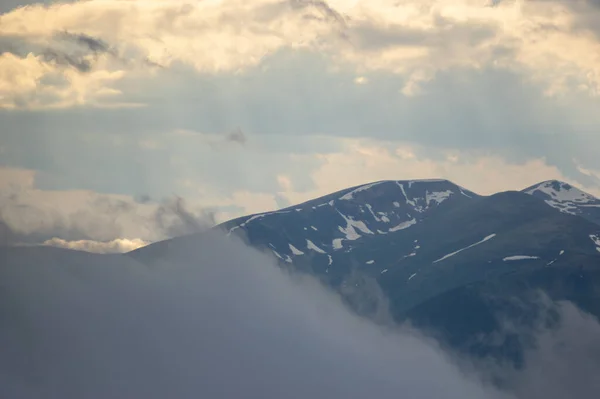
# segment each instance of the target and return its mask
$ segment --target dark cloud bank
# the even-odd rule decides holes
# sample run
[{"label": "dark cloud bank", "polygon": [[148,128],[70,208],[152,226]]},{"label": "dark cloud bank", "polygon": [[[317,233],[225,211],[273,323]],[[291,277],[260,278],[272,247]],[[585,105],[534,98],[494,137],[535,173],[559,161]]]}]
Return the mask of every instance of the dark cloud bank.
[{"label": "dark cloud bank", "polygon": [[561,329],[543,333],[538,350],[530,354],[525,371],[495,370],[506,376],[513,393],[503,393],[484,382],[494,367],[476,365],[445,352],[430,340],[409,329],[381,327],[348,312],[337,298],[313,280],[279,270],[265,257],[248,248],[216,235],[176,247],[167,262],[157,260],[148,267],[128,256],[94,255],[51,248],[15,248],[3,250],[0,268],[0,398],[308,398],[463,398],[593,398],[598,391],[598,334],[600,327],[596,321],[565,305],[563,321]]}]

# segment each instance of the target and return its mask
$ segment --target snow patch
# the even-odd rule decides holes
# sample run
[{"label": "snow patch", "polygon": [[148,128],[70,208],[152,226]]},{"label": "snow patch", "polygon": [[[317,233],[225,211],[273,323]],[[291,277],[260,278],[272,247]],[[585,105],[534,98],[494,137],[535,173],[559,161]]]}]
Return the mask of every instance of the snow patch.
[{"label": "snow patch", "polygon": [[291,250],[293,255],[304,255],[304,252],[301,251],[291,244],[288,244],[290,249]]},{"label": "snow patch", "polygon": [[258,214],[260,215],[255,215],[249,218],[242,223],[236,226],[235,226],[228,231],[227,236],[230,236],[233,231],[239,228],[245,227],[246,225],[252,221],[263,217],[267,215],[268,214]]},{"label": "snow patch", "polygon": [[254,215],[250,217],[243,222],[238,225],[231,228],[226,235],[226,236],[230,236],[232,232],[239,228],[245,227],[247,224],[257,219],[259,219],[269,215],[290,213],[292,211],[276,211],[274,212],[270,212]]},{"label": "snow patch", "polygon": [[452,190],[445,190],[447,191],[431,192],[431,193],[427,191],[426,194],[426,203],[427,207],[429,207],[431,202],[436,202],[438,206],[440,204],[454,194]]},{"label": "snow patch", "polygon": [[[416,207],[416,206],[415,202],[409,199],[404,187],[404,185],[398,182],[395,183],[400,187],[400,188],[405,198],[407,204],[412,205],[410,206]],[[409,189],[410,187],[411,181],[410,183],[409,181]]]},{"label": "snow patch", "polygon": [[351,240],[356,240],[362,236],[356,232],[355,228],[364,233],[369,234],[374,234],[366,225],[363,221],[354,221],[351,217],[347,217],[338,211],[339,214],[343,217],[346,222],[346,227],[337,226],[339,230],[346,235],[346,239]]},{"label": "snow patch", "polygon": [[489,235],[484,238],[480,241],[463,248],[451,253],[446,255],[439,259],[432,263],[436,263],[442,261],[459,253],[463,251],[471,248],[481,244],[495,237],[496,236],[495,232],[494,234]]},{"label": "snow patch", "polygon": [[334,250],[337,250],[342,249],[343,245],[342,244],[343,239],[341,238],[337,238],[333,240],[332,245]]},{"label": "snow patch", "polygon": [[307,249],[315,251],[319,253],[325,254],[326,252],[313,243],[312,241],[307,239]]},{"label": "snow patch", "polygon": [[379,222],[381,221],[379,217],[376,215],[372,209],[372,206],[369,204],[367,204],[365,205],[376,221]]},{"label": "snow patch", "polygon": [[354,194],[358,193],[359,192],[367,190],[371,188],[376,185],[383,183],[384,182],[377,182],[373,183],[361,186],[347,193],[338,199],[343,200],[351,200],[354,198]]},{"label": "snow patch", "polygon": [[411,220],[403,222],[396,226],[389,229],[389,232],[393,232],[401,230],[408,228],[417,223],[416,219],[411,219]]},{"label": "snow patch", "polygon": [[514,261],[525,260],[538,259],[540,258],[536,256],[520,255],[513,255],[515,256],[511,256],[503,258],[503,261]]},{"label": "snow patch", "polygon": [[589,236],[592,241],[593,241],[596,246],[596,249],[599,253],[600,251],[600,235],[593,234]]}]

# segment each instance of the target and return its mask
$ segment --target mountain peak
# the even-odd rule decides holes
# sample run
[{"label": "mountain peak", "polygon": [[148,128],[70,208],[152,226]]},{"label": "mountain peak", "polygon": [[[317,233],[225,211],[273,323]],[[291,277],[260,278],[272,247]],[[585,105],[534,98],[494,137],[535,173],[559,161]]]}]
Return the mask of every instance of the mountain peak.
[{"label": "mountain peak", "polygon": [[596,223],[600,222],[600,199],[593,196],[565,182],[554,180],[549,180],[537,184],[522,190],[522,192],[533,196],[543,200],[550,206],[559,210],[564,213],[581,216]]},{"label": "mountain peak", "polygon": [[528,194],[540,197],[544,196],[553,201],[562,203],[571,202],[583,204],[598,201],[597,198],[565,182],[557,180],[548,180],[529,187],[522,191]]}]

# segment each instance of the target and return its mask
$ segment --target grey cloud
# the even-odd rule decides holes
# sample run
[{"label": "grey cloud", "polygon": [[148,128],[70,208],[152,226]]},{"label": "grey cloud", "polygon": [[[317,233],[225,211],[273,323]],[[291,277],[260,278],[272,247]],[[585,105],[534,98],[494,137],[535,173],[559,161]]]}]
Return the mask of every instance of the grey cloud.
[{"label": "grey cloud", "polygon": [[168,258],[141,264],[129,256],[101,256],[49,248],[22,248],[3,250],[0,277],[0,387],[3,397],[157,398],[171,397],[250,398],[399,398],[515,399],[596,398],[597,392],[599,322],[572,309],[566,309],[560,329],[543,331],[537,348],[528,355],[529,365],[524,371],[504,370],[508,379],[505,392],[492,387],[475,368],[482,366],[446,353],[436,343],[409,328],[374,324],[349,312],[339,299],[310,278],[278,269],[267,258],[221,236],[205,235],[203,240],[188,240],[173,248]]},{"label": "grey cloud", "polygon": [[15,242],[15,235],[12,229],[8,224],[1,220],[0,221],[0,247],[2,246],[6,246],[13,245]]},{"label": "grey cloud", "polygon": [[575,0],[571,1],[563,0],[527,0],[532,3],[552,3],[566,6],[572,13],[572,28],[576,31],[585,31],[592,32],[600,38],[600,0]]},{"label": "grey cloud", "polygon": [[15,249],[5,253],[6,262],[0,266],[0,384],[4,397],[44,397],[50,399],[66,397],[105,398],[248,398],[397,398],[399,394],[414,398],[499,399],[507,396],[462,374],[435,344],[409,331],[399,333],[377,327],[351,314],[333,294],[327,292],[316,282],[300,275],[289,275],[275,267],[269,259],[220,237],[206,236],[206,240],[179,247],[169,263],[158,262],[149,267],[124,256],[95,256],[55,249]]},{"label": "grey cloud", "polygon": [[66,40],[70,40],[86,48],[95,53],[110,53],[114,54],[114,52],[108,44],[101,39],[97,38],[81,33],[63,32],[57,36]]},{"label": "grey cloud", "polygon": [[324,17],[333,22],[335,22],[341,26],[346,26],[346,17],[330,6],[326,1],[322,0],[288,0],[292,8],[297,10],[300,9],[312,8],[318,10]]},{"label": "grey cloud", "polygon": [[584,313],[569,303],[561,303],[559,309],[561,320],[558,328],[543,331],[537,338],[536,348],[527,354],[526,359],[528,365],[525,373],[514,375],[513,388],[519,392],[521,397],[527,398],[534,397],[542,390],[545,399],[559,399],[567,397],[586,399],[595,398],[600,389],[600,382],[596,377],[600,367],[600,325],[595,317]]},{"label": "grey cloud", "polygon": [[79,0],[3,0],[0,3],[0,14],[4,13],[9,12],[17,8],[33,5],[46,5],[46,6],[59,3],[66,3],[73,2]]},{"label": "grey cloud", "polygon": [[[0,197],[0,242],[7,244],[41,244],[54,238],[65,240],[69,242],[83,240],[96,241],[101,243],[123,238],[152,241],[204,231],[215,224],[214,214],[209,210],[193,210],[188,207],[183,199],[178,197],[165,199],[158,203],[152,204],[149,197],[142,202],[122,200],[100,194],[94,195],[87,208],[65,213],[43,210],[43,203],[39,207],[26,203],[27,192],[16,192],[11,195]],[[140,212],[139,206],[143,204],[155,208],[150,214]]]},{"label": "grey cloud", "polygon": [[187,209],[184,199],[180,197],[176,197],[173,199],[165,201],[160,205],[155,214],[156,225],[163,231],[167,237],[174,237],[202,232],[215,225],[214,213],[204,211],[200,214],[196,214]]},{"label": "grey cloud", "polygon": [[247,139],[246,135],[243,132],[240,128],[236,128],[235,130],[228,134],[227,133],[226,139],[229,141],[238,143],[242,145],[246,143]]},{"label": "grey cloud", "polygon": [[80,72],[85,73],[90,71],[92,67],[92,61],[77,56],[73,56],[50,49],[45,49],[42,54],[46,62],[53,62],[59,65],[67,65],[71,66],[75,68]]},{"label": "grey cloud", "polygon": [[144,204],[151,202],[152,200],[151,196],[147,194],[142,194],[141,195],[137,195],[134,199],[137,203]]},{"label": "grey cloud", "polygon": [[90,71],[100,54],[110,54],[113,58],[118,59],[117,52],[101,39],[80,33],[60,32],[55,35],[48,45],[44,45],[24,39],[25,38],[8,36],[0,37],[0,54],[6,52],[11,53],[21,58],[25,58],[29,54],[33,54],[41,56],[46,62],[55,64],[62,67],[73,67],[82,73],[86,73]]},{"label": "grey cloud", "polygon": [[98,55],[103,54],[109,54],[113,57],[118,58],[117,52],[101,39],[80,33],[62,32],[54,36],[58,42],[69,42],[75,44],[79,49],[74,51],[70,51],[66,49],[59,49],[62,45],[55,48],[48,48],[41,51],[40,52],[47,62],[53,62],[59,65],[67,66],[72,66],[82,73],[89,72],[92,68],[97,59]]},{"label": "grey cloud", "polygon": [[481,25],[470,23],[455,23],[437,14],[434,19],[436,23],[435,29],[423,30],[401,26],[384,27],[370,23],[362,23],[347,30],[348,37],[352,44],[363,50],[376,51],[392,47],[417,46],[425,46],[438,51],[450,47],[454,47],[458,44],[472,46],[477,46],[497,35],[497,29],[488,25]]}]

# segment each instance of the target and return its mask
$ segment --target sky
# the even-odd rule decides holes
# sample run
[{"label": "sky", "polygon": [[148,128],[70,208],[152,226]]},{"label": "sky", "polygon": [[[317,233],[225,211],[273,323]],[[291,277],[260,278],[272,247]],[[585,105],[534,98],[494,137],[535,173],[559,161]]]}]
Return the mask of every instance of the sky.
[{"label": "sky", "polygon": [[348,187],[383,179],[446,178],[480,194],[523,188],[543,180],[560,179],[600,196],[600,42],[600,3],[596,0],[201,0],[95,0],[70,2],[3,0],[0,5],[0,231],[3,240],[91,248],[98,252],[120,252],[238,216],[280,208]]}]

